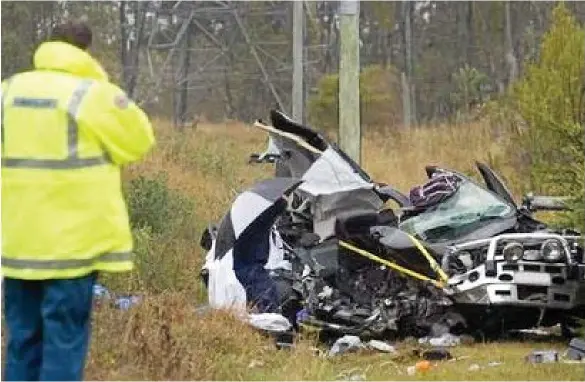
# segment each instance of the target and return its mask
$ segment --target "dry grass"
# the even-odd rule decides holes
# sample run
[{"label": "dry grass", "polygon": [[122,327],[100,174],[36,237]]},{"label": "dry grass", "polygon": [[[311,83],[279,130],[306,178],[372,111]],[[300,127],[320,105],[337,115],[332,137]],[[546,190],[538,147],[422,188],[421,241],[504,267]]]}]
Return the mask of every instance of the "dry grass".
[{"label": "dry grass", "polygon": [[[584,380],[584,365],[549,364],[533,365],[525,364],[523,358],[530,350],[551,348],[562,350],[566,346],[565,342],[476,344],[452,349],[455,356],[468,355],[469,359],[440,363],[427,374],[407,377],[406,367],[415,363],[409,344],[399,344],[399,354],[395,356],[384,354],[361,354],[330,359],[317,356],[310,340],[302,340],[293,351],[276,351],[272,342],[221,312],[206,316],[196,314],[194,308],[202,295],[197,278],[202,256],[198,243],[201,230],[209,222],[221,217],[236,194],[259,178],[271,176],[272,167],[247,165],[249,153],[264,151],[266,135],[239,124],[213,125],[199,125],[196,131],[174,132],[160,122],[158,128],[158,147],[143,163],[127,170],[126,177],[166,172],[170,186],[195,199],[196,235],[169,240],[157,247],[158,255],[177,264],[177,271],[172,275],[157,275],[170,278],[168,291],[160,294],[147,293],[146,301],[128,312],[117,311],[102,305],[95,312],[93,340],[86,375],[87,379],[114,380],[168,379],[177,380],[239,380],[244,379],[267,380],[342,379],[350,375],[362,375],[368,379],[410,379],[417,378],[443,380],[495,379],[500,380]],[[439,164],[468,172],[473,170],[473,159],[491,162],[508,180],[515,181],[513,163],[506,159],[505,151],[507,144],[506,135],[496,138],[487,125],[480,123],[466,126],[443,126],[384,135],[367,134],[364,145],[364,167],[375,179],[395,185],[405,192],[411,186],[424,180],[424,164]],[[503,365],[484,368],[475,372],[467,371],[471,364],[486,366],[489,361],[501,361]],[[521,192],[520,182],[515,182],[515,193]]]}]

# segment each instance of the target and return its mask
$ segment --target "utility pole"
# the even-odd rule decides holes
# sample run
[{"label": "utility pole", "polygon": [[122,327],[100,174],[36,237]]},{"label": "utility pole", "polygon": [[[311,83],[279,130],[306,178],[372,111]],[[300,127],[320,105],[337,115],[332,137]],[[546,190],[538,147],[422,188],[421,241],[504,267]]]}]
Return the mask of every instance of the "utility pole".
[{"label": "utility pole", "polygon": [[304,75],[303,70],[304,32],[304,17],[303,6],[304,1],[298,0],[293,2],[293,73],[292,96],[292,116],[294,120],[300,123],[304,123]]},{"label": "utility pole", "polygon": [[339,141],[341,149],[347,153],[358,165],[361,161],[361,136],[359,90],[359,76],[360,72],[359,49],[359,1],[340,1],[340,51],[339,74]]},{"label": "utility pole", "polygon": [[415,95],[413,91],[413,81],[412,77],[413,73],[412,44],[412,30],[411,25],[412,17],[413,3],[409,1],[403,2],[404,32],[405,60],[405,66],[406,74],[402,76],[403,102],[405,125],[406,128],[410,128],[414,122],[416,113],[415,108]]}]

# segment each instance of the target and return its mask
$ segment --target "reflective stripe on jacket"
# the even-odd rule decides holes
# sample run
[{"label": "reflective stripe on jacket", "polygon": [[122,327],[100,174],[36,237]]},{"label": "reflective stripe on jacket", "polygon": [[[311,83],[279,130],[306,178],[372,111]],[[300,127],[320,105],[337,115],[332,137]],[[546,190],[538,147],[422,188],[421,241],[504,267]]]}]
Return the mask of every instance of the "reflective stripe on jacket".
[{"label": "reflective stripe on jacket", "polygon": [[49,42],[41,45],[34,55],[35,70],[15,75],[2,83],[2,270],[3,276],[21,279],[73,278],[95,271],[127,271],[133,269],[132,252],[133,246],[127,211],[121,188],[120,166],[138,160],[146,154],[154,144],[154,135],[148,118],[119,88],[109,82],[104,70],[89,54],[69,44],[58,42]]}]

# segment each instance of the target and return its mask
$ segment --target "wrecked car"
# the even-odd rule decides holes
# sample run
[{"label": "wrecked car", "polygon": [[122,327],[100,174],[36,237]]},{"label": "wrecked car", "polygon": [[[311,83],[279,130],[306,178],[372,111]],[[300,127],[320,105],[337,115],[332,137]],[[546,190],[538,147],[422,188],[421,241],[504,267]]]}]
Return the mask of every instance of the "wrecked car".
[{"label": "wrecked car", "polygon": [[502,180],[486,164],[476,163],[485,185],[478,185],[470,178],[451,170],[445,170],[430,166],[426,168],[428,177],[437,172],[448,172],[456,175],[460,181],[457,192],[451,197],[419,213],[406,213],[399,224],[400,228],[418,237],[440,254],[442,267],[449,277],[448,284],[458,310],[479,330],[492,331],[502,330],[502,322],[507,328],[520,329],[535,326],[550,326],[560,323],[565,331],[575,323],[571,317],[584,317],[585,295],[585,273],[582,236],[577,231],[569,229],[554,230],[535,218],[534,213],[538,211],[560,211],[568,209],[562,198],[526,196],[521,205],[517,205]]},{"label": "wrecked car", "polygon": [[[561,323],[566,330],[573,324],[571,316],[584,317],[585,297],[585,264],[581,234],[572,230],[553,230],[533,217],[535,210],[565,208],[557,198],[527,197],[522,205],[517,206],[501,179],[485,164],[477,163],[484,185],[455,171],[432,166],[426,167],[431,193],[418,200],[412,194],[407,196],[387,184],[376,182],[337,146],[312,129],[297,123],[279,111],[271,111],[271,125],[258,121],[255,126],[269,133],[269,147],[265,153],[252,155],[250,161],[274,163],[279,186],[263,183],[266,205],[275,206],[267,218],[264,208],[257,209],[254,203],[237,201],[249,190],[241,194],[218,226],[211,225],[203,234],[201,245],[208,251],[201,274],[208,288],[210,304],[217,307],[255,305],[257,309],[282,313],[294,325],[314,326],[327,332],[377,337],[436,336],[449,332],[455,334],[467,333],[498,336],[503,330],[528,328],[538,325]],[[437,189],[434,182],[442,176],[447,187]],[[385,207],[388,201],[396,202],[398,209]]]}]

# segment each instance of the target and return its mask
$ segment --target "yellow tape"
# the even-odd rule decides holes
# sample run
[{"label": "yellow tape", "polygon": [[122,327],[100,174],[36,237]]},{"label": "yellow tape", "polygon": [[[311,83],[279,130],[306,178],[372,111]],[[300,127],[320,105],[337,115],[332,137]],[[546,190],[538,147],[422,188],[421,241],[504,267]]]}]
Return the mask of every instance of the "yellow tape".
[{"label": "yellow tape", "polygon": [[448,282],[448,276],[444,272],[440,266],[424,247],[421,242],[409,234],[407,234],[410,239],[413,243],[419,250],[427,259],[432,269],[439,275],[440,279],[444,282]]},{"label": "yellow tape", "polygon": [[[365,251],[353,246],[347,242],[340,241],[341,245],[373,260],[389,266],[403,273],[409,274],[413,277],[423,280],[440,284],[441,289],[443,284],[438,282],[418,273],[399,266],[395,263],[389,262]],[[254,126],[264,130],[284,137],[294,141],[302,147],[316,154],[322,154],[321,151],[313,147],[296,135],[286,132],[281,131],[271,126],[255,121]],[[427,260],[433,271],[437,273],[442,282],[448,282],[448,277],[440,266],[417,239],[409,234],[407,234],[408,237],[419,250]],[[365,253],[361,253],[362,250]]]},{"label": "yellow tape", "polygon": [[374,261],[387,266],[402,273],[406,274],[419,280],[429,282],[441,289],[445,286],[442,282],[430,278],[417,272],[410,270],[399,265],[389,261],[381,258],[365,250],[356,247],[344,241],[339,240],[339,244],[342,246],[360,255],[370,259]]}]

